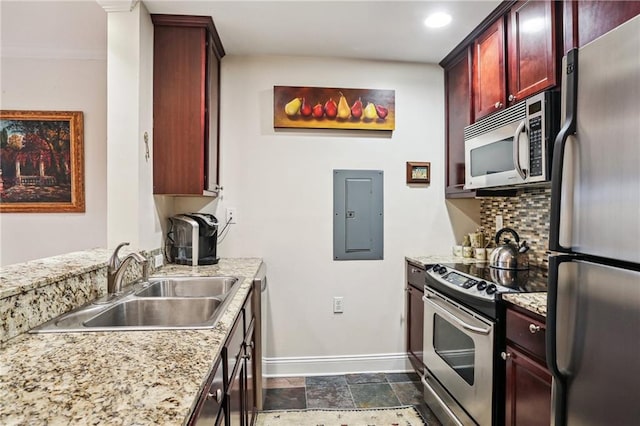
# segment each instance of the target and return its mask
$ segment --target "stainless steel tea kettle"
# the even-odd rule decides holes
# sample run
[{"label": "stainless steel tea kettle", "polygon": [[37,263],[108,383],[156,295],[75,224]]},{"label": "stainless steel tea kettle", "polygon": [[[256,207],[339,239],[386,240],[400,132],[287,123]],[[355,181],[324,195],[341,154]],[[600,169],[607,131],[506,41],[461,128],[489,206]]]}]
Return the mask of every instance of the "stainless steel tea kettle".
[{"label": "stainless steel tea kettle", "polygon": [[[510,270],[525,270],[529,269],[529,261],[527,252],[529,248],[524,240],[522,244],[520,244],[520,239],[516,231],[510,228],[503,228],[497,232],[495,237],[496,247],[491,255],[490,263],[490,267],[494,268]],[[515,244],[511,243],[510,240],[505,238],[504,244],[501,244],[500,239],[504,233],[511,233],[515,238]]]}]

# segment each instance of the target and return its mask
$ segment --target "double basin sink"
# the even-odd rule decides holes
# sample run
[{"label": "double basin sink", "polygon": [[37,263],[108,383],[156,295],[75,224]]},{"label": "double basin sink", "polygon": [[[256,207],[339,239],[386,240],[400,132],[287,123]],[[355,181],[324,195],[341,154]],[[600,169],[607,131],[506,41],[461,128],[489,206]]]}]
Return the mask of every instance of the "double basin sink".
[{"label": "double basin sink", "polygon": [[242,281],[239,277],[220,276],[212,277],[167,276],[150,278],[148,282],[136,282],[122,295],[115,298],[106,296],[60,316],[32,330],[33,333],[60,332],[163,330],[213,328]]}]

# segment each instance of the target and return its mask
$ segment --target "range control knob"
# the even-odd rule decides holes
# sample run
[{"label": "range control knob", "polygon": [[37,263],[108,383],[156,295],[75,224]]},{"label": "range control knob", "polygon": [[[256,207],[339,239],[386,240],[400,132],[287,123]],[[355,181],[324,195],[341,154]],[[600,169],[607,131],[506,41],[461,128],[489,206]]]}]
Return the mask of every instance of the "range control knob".
[{"label": "range control knob", "polygon": [[489,284],[486,289],[486,293],[488,294],[492,294],[496,293],[497,289],[496,285],[492,284]]},{"label": "range control knob", "polygon": [[437,272],[439,270],[440,266],[439,264],[434,264],[436,265],[433,265],[431,269],[435,272]]},{"label": "range control knob", "polygon": [[481,291],[485,289],[487,287],[487,283],[484,281],[479,281],[477,285],[477,289]]},{"label": "range control knob", "polygon": [[438,271],[437,271],[440,275],[444,275],[447,271],[446,267],[442,266],[440,266]]}]

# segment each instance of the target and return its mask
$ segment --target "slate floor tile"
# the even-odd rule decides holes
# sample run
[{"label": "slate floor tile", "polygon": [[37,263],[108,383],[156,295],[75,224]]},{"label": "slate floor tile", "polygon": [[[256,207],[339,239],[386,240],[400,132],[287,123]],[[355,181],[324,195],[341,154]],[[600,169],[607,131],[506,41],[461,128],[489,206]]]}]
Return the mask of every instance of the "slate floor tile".
[{"label": "slate floor tile", "polygon": [[386,373],[386,378],[389,383],[400,382],[420,382],[420,376],[414,372],[408,373],[403,372],[401,373]]},{"label": "slate floor tile", "polygon": [[392,383],[390,384],[395,394],[402,405],[416,405],[422,403],[423,399],[423,392],[419,382],[403,382],[399,383]]},{"label": "slate floor tile", "polygon": [[266,394],[264,406],[264,410],[304,409],[307,408],[305,390],[304,386],[297,388],[288,388],[266,389]]},{"label": "slate floor tile", "polygon": [[311,385],[307,386],[306,391],[307,408],[355,408],[355,406],[349,388],[346,384],[341,384],[337,385],[333,384],[328,384],[324,385]]},{"label": "slate floor tile", "polygon": [[355,384],[378,383],[387,383],[386,377],[384,373],[361,373],[359,374],[347,374],[346,379],[348,384]]},{"label": "slate floor tile", "polygon": [[334,375],[330,376],[310,376],[305,378],[306,386],[315,385],[324,385],[328,384],[339,385],[346,385],[347,383],[344,375]]},{"label": "slate floor tile", "polygon": [[388,383],[374,383],[372,384],[358,384],[350,385],[351,391],[356,407],[361,408],[390,407],[395,406],[399,406],[400,402],[394,393],[391,387]]}]

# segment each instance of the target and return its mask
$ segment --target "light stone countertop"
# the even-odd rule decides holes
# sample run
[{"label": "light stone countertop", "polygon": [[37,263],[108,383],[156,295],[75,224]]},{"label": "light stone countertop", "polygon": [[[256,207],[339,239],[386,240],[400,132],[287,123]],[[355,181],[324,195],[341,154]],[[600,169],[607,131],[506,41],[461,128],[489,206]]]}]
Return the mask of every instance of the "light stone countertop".
[{"label": "light stone countertop", "polygon": [[[530,293],[506,294],[502,295],[502,299],[514,305],[521,307],[539,315],[546,317],[547,292],[536,292]],[[485,261],[478,261],[472,258],[464,258],[451,255],[428,255],[424,256],[406,256],[405,260],[422,267],[426,267],[438,263],[461,263],[465,264],[486,263]]]},{"label": "light stone countertop", "polygon": [[[13,265],[3,266],[0,270],[0,300],[35,288],[44,287],[62,279],[98,269],[107,265],[107,261],[114,251],[106,249],[93,249],[85,251],[76,252],[30,261]],[[122,253],[130,253],[123,247]]]},{"label": "light stone countertop", "polygon": [[[245,278],[215,327],[210,330],[196,330],[23,334],[0,345],[0,424],[115,424],[138,425],[148,424],[179,425],[186,422],[238,313],[251,287],[253,278],[261,265],[261,260],[257,258],[221,259],[218,265],[197,267],[168,265],[158,272],[163,274],[184,275],[233,275]],[[96,250],[96,257],[101,262],[111,253]]]},{"label": "light stone countertop", "polygon": [[537,314],[546,317],[547,309],[547,292],[538,292],[536,293],[510,294],[505,294],[502,296],[503,300]]}]

